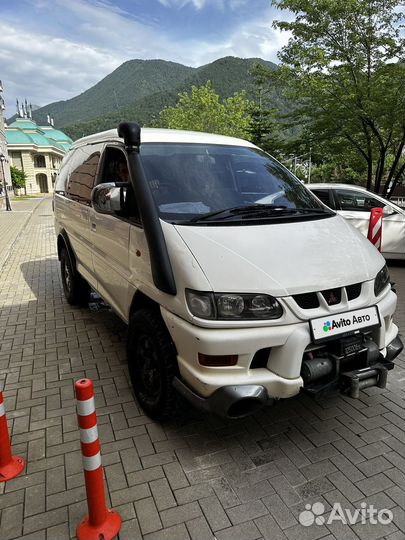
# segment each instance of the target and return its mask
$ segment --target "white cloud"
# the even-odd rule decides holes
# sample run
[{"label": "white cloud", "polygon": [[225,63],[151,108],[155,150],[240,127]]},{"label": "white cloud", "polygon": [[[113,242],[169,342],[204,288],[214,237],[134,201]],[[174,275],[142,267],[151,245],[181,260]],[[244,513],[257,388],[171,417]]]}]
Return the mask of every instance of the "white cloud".
[{"label": "white cloud", "polygon": [[[26,98],[32,102],[41,105],[54,101],[69,99],[89,88],[125,61],[133,58],[148,59],[159,58],[178,62],[196,67],[225,56],[256,57],[276,61],[277,53],[289,36],[271,27],[275,12],[269,7],[264,13],[258,14],[257,19],[242,22],[229,33],[215,40],[171,38],[155,21],[143,22],[137,20],[118,9],[110,9],[110,0],[68,0],[34,0],[46,9],[54,9],[63,25],[71,29],[64,38],[52,36],[52,31],[60,34],[60,28],[30,28],[29,21],[22,19],[18,27],[9,21],[0,22],[0,76],[3,80],[8,116],[14,113],[15,97]],[[193,2],[196,7],[210,1],[219,5],[219,0],[158,0],[167,3]],[[242,2],[247,0],[227,0],[228,4]]]},{"label": "white cloud", "polygon": [[[7,116],[13,113],[15,97],[26,98],[33,103],[42,105],[55,100],[66,99],[86,89],[120,65],[123,59],[111,53],[80,43],[74,43],[68,40],[44,35],[39,36],[28,32],[24,32],[24,39],[21,39],[21,29],[14,28],[0,22],[0,62],[7,106]],[[10,94],[13,98],[10,104]]]},{"label": "white cloud", "polygon": [[194,6],[198,11],[209,5],[217,8],[222,11],[226,8],[229,8],[233,10],[243,5],[247,4],[249,0],[158,0],[160,4],[166,7],[171,8],[175,8],[180,9],[190,4]]}]

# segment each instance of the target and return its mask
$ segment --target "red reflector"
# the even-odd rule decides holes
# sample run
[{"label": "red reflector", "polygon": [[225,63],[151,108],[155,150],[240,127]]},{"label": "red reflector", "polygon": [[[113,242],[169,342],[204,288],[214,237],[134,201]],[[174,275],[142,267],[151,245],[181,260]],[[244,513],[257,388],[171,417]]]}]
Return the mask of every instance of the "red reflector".
[{"label": "red reflector", "polygon": [[237,364],[238,359],[238,355],[209,355],[198,353],[198,359],[200,364],[204,366],[216,367],[227,366],[232,366]]}]

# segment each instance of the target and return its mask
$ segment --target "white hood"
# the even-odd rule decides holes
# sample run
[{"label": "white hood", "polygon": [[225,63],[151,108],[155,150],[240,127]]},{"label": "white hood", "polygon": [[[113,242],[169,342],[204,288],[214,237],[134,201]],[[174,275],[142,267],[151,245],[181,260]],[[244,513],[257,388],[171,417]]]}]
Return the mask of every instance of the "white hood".
[{"label": "white hood", "polygon": [[214,291],[219,292],[259,292],[279,296],[288,296],[293,294],[323,290],[373,279],[384,264],[384,259],[372,245],[355,229],[338,215],[330,218],[297,222],[260,225],[231,226],[174,226],[196,259]]}]

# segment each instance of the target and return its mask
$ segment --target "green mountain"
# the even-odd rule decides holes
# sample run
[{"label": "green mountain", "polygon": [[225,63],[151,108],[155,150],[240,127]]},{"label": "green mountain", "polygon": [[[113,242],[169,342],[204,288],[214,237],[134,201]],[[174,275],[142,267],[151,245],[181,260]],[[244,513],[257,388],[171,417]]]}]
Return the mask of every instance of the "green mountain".
[{"label": "green mountain", "polygon": [[[250,71],[255,63],[260,63],[271,69],[276,69],[276,64],[257,58],[244,59],[233,57],[225,57],[198,68],[187,67],[176,63],[159,60],[133,60],[126,62],[94,86],[81,94],[69,100],[52,103],[35,111],[33,116],[36,121],[45,123],[47,113],[54,117],[56,127],[61,128],[74,139],[92,133],[117,126],[121,120],[135,120],[142,125],[150,124],[165,106],[172,106],[176,104],[179,92],[189,91],[192,85],[201,86],[211,79],[214,89],[222,99],[231,96],[236,92],[245,90],[249,99],[254,97],[254,87]],[[275,92],[272,100],[274,106],[282,106]]]},{"label": "green mountain", "polygon": [[177,85],[193,72],[193,68],[172,62],[165,62],[158,60],[132,60],[124,63],[91,88],[71,99],[52,103],[36,110],[33,115],[34,120],[40,123],[46,123],[47,114],[53,117],[58,128],[80,121],[84,121],[89,119],[124,107],[136,100]]}]

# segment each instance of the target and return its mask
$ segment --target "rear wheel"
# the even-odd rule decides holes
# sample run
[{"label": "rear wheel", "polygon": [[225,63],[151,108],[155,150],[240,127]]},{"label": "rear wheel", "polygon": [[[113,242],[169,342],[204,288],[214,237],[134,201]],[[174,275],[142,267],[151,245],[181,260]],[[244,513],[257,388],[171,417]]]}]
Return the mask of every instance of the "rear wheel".
[{"label": "rear wheel", "polygon": [[63,248],[61,252],[60,259],[62,283],[65,296],[69,304],[72,305],[84,306],[88,304],[91,290],[86,280],[79,275],[74,268],[66,248]]},{"label": "rear wheel", "polygon": [[147,415],[155,419],[162,419],[175,416],[179,409],[180,397],[172,386],[173,378],[178,374],[178,368],[175,347],[158,311],[151,309],[141,309],[131,317],[128,329],[127,352],[129,372],[134,391],[139,403]]}]

